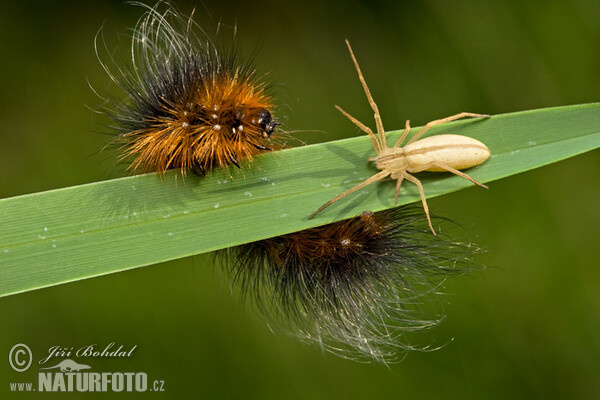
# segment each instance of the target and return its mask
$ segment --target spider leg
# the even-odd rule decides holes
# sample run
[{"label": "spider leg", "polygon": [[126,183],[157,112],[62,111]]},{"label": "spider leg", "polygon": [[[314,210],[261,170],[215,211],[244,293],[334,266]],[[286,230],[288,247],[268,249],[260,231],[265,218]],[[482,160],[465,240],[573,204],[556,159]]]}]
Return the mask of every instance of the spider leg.
[{"label": "spider leg", "polygon": [[359,76],[359,79],[362,85],[366,95],[369,103],[371,107],[374,112],[374,116],[376,123],[379,140],[380,144],[383,149],[387,148],[386,137],[378,107],[374,100],[372,96],[365,80],[363,76],[350,44],[347,38],[345,41],[349,50],[352,59]]},{"label": "spider leg", "polygon": [[490,117],[490,115],[478,114],[465,112],[461,112],[461,113],[444,118],[432,121],[429,122],[418,131],[407,143],[407,145],[414,142],[420,138],[423,134],[433,126],[449,122],[466,117]]},{"label": "spider leg", "polygon": [[390,175],[390,171],[382,171],[370,177],[364,181],[360,183],[340,194],[336,196],[322,206],[316,211],[307,218],[312,220],[316,215],[335,202],[348,195],[360,189],[373,183],[383,179],[389,175]]},{"label": "spider leg", "polygon": [[432,225],[431,219],[429,213],[429,211],[424,192],[423,187],[420,181],[415,177],[405,172],[404,175],[406,179],[417,185],[421,198],[424,210],[427,217],[428,223],[433,235],[437,235]]},{"label": "spider leg", "polygon": [[404,174],[401,174],[397,179],[395,195],[395,204],[399,203],[398,202],[398,197],[400,188],[402,183],[404,179]]},{"label": "spider leg", "polygon": [[449,166],[443,163],[437,162],[431,162],[419,167],[420,168],[412,169],[411,170],[412,173],[416,173],[427,170],[432,167],[436,167],[447,171],[459,176],[472,182],[479,186],[489,190],[488,186],[485,185],[472,178],[472,177],[465,173]]},{"label": "spider leg", "polygon": [[367,133],[372,142],[374,148],[377,154],[381,154],[381,146],[377,138],[374,134],[371,129],[349,114],[339,106],[335,105],[338,110],[358,127],[362,130]]},{"label": "spider leg", "polygon": [[406,138],[409,133],[411,128],[410,125],[410,120],[407,120],[405,126],[405,128],[402,134],[398,140],[396,142],[393,147],[399,147]]}]

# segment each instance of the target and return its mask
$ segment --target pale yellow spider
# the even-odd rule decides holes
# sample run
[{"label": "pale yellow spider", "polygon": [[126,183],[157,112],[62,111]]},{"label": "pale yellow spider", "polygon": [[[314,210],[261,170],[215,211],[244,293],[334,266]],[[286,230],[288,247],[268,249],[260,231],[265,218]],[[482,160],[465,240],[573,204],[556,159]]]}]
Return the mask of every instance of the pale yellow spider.
[{"label": "pale yellow spider", "polygon": [[477,140],[466,136],[449,134],[432,136],[419,140],[425,132],[433,126],[456,120],[465,117],[490,117],[487,115],[463,112],[449,117],[432,121],[428,123],[409,139],[405,146],[400,147],[410,132],[410,120],[406,121],[405,129],[392,148],[387,146],[386,137],[378,107],[373,99],[348,40],[345,40],[370,105],[373,111],[377,129],[377,136],[365,125],[336,105],[337,109],[370,137],[377,156],[367,159],[375,162],[379,172],[355,186],[336,196],[322,206],[308,218],[311,219],[327,207],[342,198],[368,185],[381,180],[389,176],[397,181],[396,185],[395,200],[397,204],[400,187],[404,179],[416,184],[418,188],[431,231],[436,234],[432,224],[422,184],[418,179],[410,174],[425,171],[447,171],[464,178],[486,189],[487,187],[459,170],[468,168],[481,164],[490,157],[490,151],[484,144]]}]

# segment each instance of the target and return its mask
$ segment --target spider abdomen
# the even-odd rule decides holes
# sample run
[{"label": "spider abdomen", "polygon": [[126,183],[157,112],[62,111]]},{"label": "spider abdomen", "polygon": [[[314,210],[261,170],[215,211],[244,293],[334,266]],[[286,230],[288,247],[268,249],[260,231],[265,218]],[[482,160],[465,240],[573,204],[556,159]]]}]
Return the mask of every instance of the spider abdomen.
[{"label": "spider abdomen", "polygon": [[[405,155],[409,165],[408,171],[417,170],[422,171],[422,167],[432,163],[440,163],[458,170],[469,168],[480,164],[487,160],[490,156],[490,151],[482,142],[467,136],[447,134],[428,137],[409,144],[404,147]],[[432,166],[424,170],[429,171],[439,172],[445,170],[436,166]]]}]

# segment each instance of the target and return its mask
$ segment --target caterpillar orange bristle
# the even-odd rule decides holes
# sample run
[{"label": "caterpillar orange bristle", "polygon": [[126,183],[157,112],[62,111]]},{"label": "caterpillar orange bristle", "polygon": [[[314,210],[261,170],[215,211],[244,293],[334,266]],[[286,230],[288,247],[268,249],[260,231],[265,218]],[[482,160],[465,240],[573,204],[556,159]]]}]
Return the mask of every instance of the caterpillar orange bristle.
[{"label": "caterpillar orange bristle", "polygon": [[125,94],[123,99],[109,98],[100,110],[111,116],[117,134],[111,143],[121,150],[120,160],[132,162],[128,169],[135,173],[157,172],[162,173],[169,169],[179,169],[184,175],[189,169],[200,175],[214,168],[240,167],[242,161],[251,161],[255,155],[281,147],[271,137],[280,123],[273,118],[274,100],[269,86],[258,78],[253,67],[240,61],[234,50],[220,50],[193,20],[193,13],[188,17],[183,16],[167,3],[160,2],[154,7],[135,2],[148,10],[139,20],[133,32],[131,50],[132,58],[129,71],[117,66],[111,67],[101,61],[104,69]]},{"label": "caterpillar orange bristle", "polygon": [[420,348],[410,344],[404,336],[407,332],[433,327],[442,317],[441,313],[429,318],[428,307],[439,303],[435,292],[448,275],[467,271],[475,267],[471,257],[478,250],[470,244],[458,243],[443,235],[434,236],[429,230],[428,223],[417,206],[403,206],[377,213],[365,212],[358,217],[225,250],[225,259],[236,281],[271,321],[279,322],[294,335],[318,343],[326,349],[352,359],[369,359],[385,362],[396,361],[406,350]]}]

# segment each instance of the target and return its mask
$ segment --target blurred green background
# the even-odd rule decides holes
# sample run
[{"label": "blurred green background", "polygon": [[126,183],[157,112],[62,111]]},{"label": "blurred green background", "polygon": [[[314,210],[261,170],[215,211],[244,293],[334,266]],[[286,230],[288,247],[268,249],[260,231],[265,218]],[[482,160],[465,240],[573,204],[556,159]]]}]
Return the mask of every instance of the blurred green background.
[{"label": "blurred green background", "polygon": [[[146,371],[150,379],[165,380],[165,393],[126,394],[122,397],[258,399],[425,398],[600,399],[600,268],[599,155],[597,151],[491,184],[488,191],[473,188],[429,201],[432,210],[464,225],[486,252],[479,260],[491,268],[463,277],[455,277],[446,284],[447,319],[424,338],[444,347],[436,352],[412,352],[400,363],[389,368],[341,359],[271,331],[254,310],[240,303],[239,295],[205,255],[0,299],[0,398],[58,398],[63,396],[11,394],[7,383],[31,380],[35,373],[16,374],[6,362],[10,348],[20,342],[28,344],[38,359],[54,345],[76,348],[95,343],[102,347],[111,342],[137,348],[132,359],[90,359],[95,371]],[[409,117],[414,126],[462,111],[493,114],[600,100],[600,2],[593,0],[563,1],[381,1],[224,2],[207,0],[198,5],[199,20],[208,27],[218,20],[238,28],[238,44],[248,56],[257,48],[256,68],[276,84],[281,107],[278,114],[287,129],[321,130],[326,133],[303,133],[298,136],[308,143],[358,135],[357,130],[332,107],[336,103],[372,126],[372,117],[343,41],[350,40],[388,128],[399,129]],[[93,40],[102,24],[109,49],[128,50],[127,32],[143,11],[118,1],[70,2],[14,1],[4,1],[0,13],[0,198],[119,177],[113,153],[98,153],[108,138],[101,134],[107,121],[86,108],[100,104],[86,81],[104,94],[111,87],[94,54]],[[177,4],[187,14],[195,4],[182,1]],[[71,398],[91,397],[75,393]]]}]

